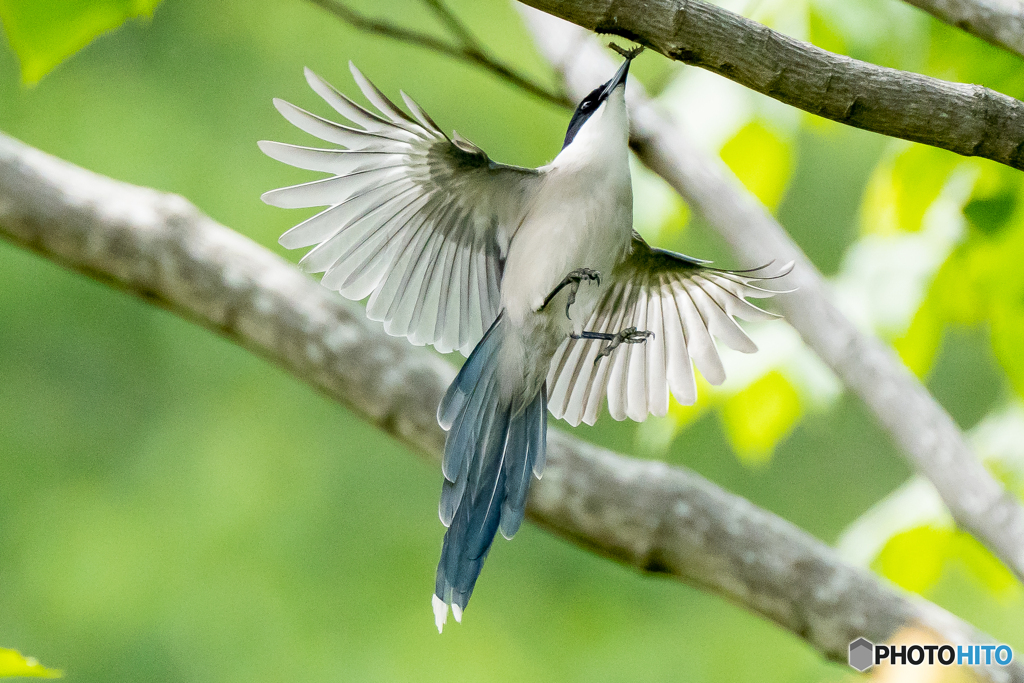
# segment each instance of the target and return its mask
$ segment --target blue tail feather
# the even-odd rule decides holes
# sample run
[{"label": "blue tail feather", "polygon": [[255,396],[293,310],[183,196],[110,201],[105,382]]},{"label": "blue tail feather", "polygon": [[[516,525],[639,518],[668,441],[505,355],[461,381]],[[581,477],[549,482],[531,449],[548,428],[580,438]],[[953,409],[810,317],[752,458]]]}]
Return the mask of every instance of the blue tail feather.
[{"label": "blue tail feather", "polygon": [[505,500],[502,506],[500,529],[503,536],[510,540],[518,530],[525,513],[526,501],[532,476],[538,476],[543,467],[545,458],[547,405],[545,386],[527,407],[523,418],[515,422],[516,430],[510,433],[509,451],[517,453],[521,452],[527,455],[518,461],[514,458],[506,458],[504,462],[505,478]]},{"label": "blue tail feather", "polygon": [[437,419],[441,427],[446,430],[450,429],[455,419],[462,411],[468,398],[468,394],[478,385],[481,375],[489,366],[500,344],[492,342],[488,343],[494,331],[498,326],[503,316],[499,316],[487,331],[461,369],[456,378],[447,390],[438,407]]},{"label": "blue tail feather", "polygon": [[438,411],[439,423],[448,430],[444,459],[445,482],[442,489],[440,516],[447,526],[436,579],[435,594],[442,601],[465,609],[498,529],[509,539],[518,529],[523,519],[531,477],[543,467],[546,432],[546,392],[543,387],[534,397],[522,396],[501,386],[498,374],[499,351],[506,333],[503,313],[495,321],[475,349],[444,397]]}]

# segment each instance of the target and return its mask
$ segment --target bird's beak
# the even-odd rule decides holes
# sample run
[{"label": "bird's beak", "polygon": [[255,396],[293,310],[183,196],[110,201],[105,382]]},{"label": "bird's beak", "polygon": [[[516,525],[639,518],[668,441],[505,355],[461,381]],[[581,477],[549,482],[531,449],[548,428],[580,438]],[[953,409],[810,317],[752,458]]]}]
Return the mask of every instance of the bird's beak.
[{"label": "bird's beak", "polygon": [[627,57],[616,73],[607,83],[604,90],[604,96],[606,97],[612,93],[618,86],[625,84],[627,77],[630,64],[632,60],[632,57]]},{"label": "bird's beak", "polygon": [[627,51],[614,44],[608,45],[624,56],[625,60],[615,75],[607,83],[602,94],[606,97],[611,94],[614,89],[621,85],[625,84],[627,78],[630,62],[644,50],[643,46],[638,46],[631,50]]}]

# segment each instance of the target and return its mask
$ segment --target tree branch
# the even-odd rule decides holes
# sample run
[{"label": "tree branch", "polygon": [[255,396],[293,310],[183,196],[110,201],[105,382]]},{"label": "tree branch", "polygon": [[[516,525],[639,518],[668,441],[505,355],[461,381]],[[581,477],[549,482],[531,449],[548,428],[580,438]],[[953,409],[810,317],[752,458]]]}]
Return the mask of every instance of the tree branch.
[{"label": "tree branch", "polygon": [[454,34],[462,46],[474,48],[483,53],[483,46],[457,15],[451,10],[443,0],[422,0],[444,24],[449,33]]},{"label": "tree branch", "polygon": [[426,33],[410,30],[387,21],[371,19],[351,9],[339,0],[308,0],[358,30],[422,47],[458,60],[486,68],[500,78],[521,89],[541,99],[563,107],[571,108],[572,104],[564,93],[554,91],[534,82],[498,60],[486,52],[458,19],[440,0],[424,0],[442,20],[450,32],[454,32],[461,45],[454,45]]},{"label": "tree branch", "polygon": [[[695,147],[678,127],[652,105],[636,80],[629,83],[627,97],[631,121],[631,144],[641,160],[677,190],[727,240],[739,257],[750,264],[796,261],[796,266],[785,282],[797,291],[775,298],[787,319],[804,340],[865,404],[898,445],[912,466],[932,482],[958,524],[977,538],[1024,581],[1024,507],[1003,488],[974,455],[956,424],[889,348],[876,339],[861,333],[832,303],[823,277],[761,203],[748,192],[720,160],[710,158]],[[581,97],[615,67],[610,57],[585,31],[531,9],[523,13],[542,52],[563,75],[571,93]]]},{"label": "tree branch", "polygon": [[981,86],[960,84],[878,66],[828,52],[700,0],[521,0],[526,4],[596,32],[615,34],[646,45],[671,58],[718,73],[746,87],[816,115],[873,132],[935,146],[967,156],[980,156],[1024,170],[1024,103]]},{"label": "tree branch", "polygon": [[926,11],[940,20],[997,46],[1024,57],[1024,4],[1019,0],[904,0]]},{"label": "tree branch", "polygon": [[[317,284],[285,260],[205,216],[183,198],[115,181],[69,164],[0,134],[0,235],[65,266],[161,306],[210,329],[277,364],[437,463],[445,438],[435,419],[436,406],[456,371],[432,353],[385,334],[379,324],[368,321],[363,310]],[[625,458],[552,429],[545,477],[534,485],[529,505],[529,517],[541,526],[594,551],[643,571],[662,573],[706,588],[778,623],[833,660],[845,661],[848,643],[860,635],[884,643],[902,627],[917,626],[934,631],[952,643],[992,643],[992,639],[931,603],[908,597],[864,571],[844,564],[831,548],[782,519],[718,487],[686,469]],[[1024,669],[1016,665],[988,670],[991,679],[1024,682]]]}]

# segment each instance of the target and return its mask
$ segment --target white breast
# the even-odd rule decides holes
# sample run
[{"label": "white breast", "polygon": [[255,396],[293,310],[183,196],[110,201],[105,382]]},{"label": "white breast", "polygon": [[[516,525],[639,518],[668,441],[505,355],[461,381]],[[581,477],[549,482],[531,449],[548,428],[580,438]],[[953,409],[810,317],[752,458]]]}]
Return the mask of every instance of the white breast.
[{"label": "white breast", "polygon": [[[544,300],[569,272],[579,268],[591,268],[607,279],[616,263],[623,258],[630,243],[632,231],[632,195],[626,141],[625,107],[619,91],[581,129],[572,143],[543,171],[545,179],[509,247],[502,283],[502,306],[513,319],[525,324],[528,317],[536,314]],[[579,290],[576,303],[571,307],[572,325],[565,317],[566,291],[551,302],[544,313],[546,317],[556,310],[566,333],[571,329],[578,332],[593,310],[603,289],[586,283]]]}]

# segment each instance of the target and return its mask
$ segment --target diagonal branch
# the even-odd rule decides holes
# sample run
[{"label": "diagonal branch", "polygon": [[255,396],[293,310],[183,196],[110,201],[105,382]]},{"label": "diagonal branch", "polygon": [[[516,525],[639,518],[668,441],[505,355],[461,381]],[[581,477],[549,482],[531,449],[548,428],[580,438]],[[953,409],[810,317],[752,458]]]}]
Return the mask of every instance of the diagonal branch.
[{"label": "diagonal branch", "polygon": [[1024,103],[982,86],[959,84],[866,63],[822,50],[701,0],[521,0],[526,4],[594,31],[619,35],[646,45],[671,58],[718,73],[746,87],[813,114],[873,132],[939,147],[967,156],[979,156],[1024,170]]},{"label": "diagonal branch", "polygon": [[[323,288],[280,257],[205,216],[183,198],[115,181],[64,162],[0,134],[0,236],[54,261],[165,308],[214,331],[277,364],[436,463],[445,439],[435,420],[435,407],[456,371],[432,353],[385,334],[379,324],[367,321],[363,310]],[[709,590],[780,624],[832,660],[845,661],[849,641],[861,636],[884,643],[904,626],[928,628],[952,643],[992,643],[991,638],[933,604],[907,596],[866,572],[843,563],[832,549],[795,526],[683,468],[632,460],[552,430],[546,474],[534,487],[529,506],[530,518],[541,526],[598,553],[643,571],[662,573]],[[1016,665],[988,670],[991,680],[1024,682],[1024,669]]]},{"label": "diagonal branch", "polygon": [[425,48],[471,64],[483,67],[509,83],[541,99],[563,107],[572,107],[571,103],[563,92],[554,91],[536,83],[486,52],[458,19],[440,0],[425,0],[442,19],[448,29],[454,32],[461,42],[457,46],[429,34],[405,28],[388,21],[372,19],[353,10],[339,0],[308,0],[356,29]]},{"label": "diagonal branch", "polygon": [[[735,253],[749,263],[796,261],[796,266],[785,282],[797,291],[777,298],[787,320],[811,347],[864,403],[891,436],[913,467],[932,482],[958,524],[981,541],[1024,581],[1024,509],[977,460],[955,422],[885,344],[860,332],[832,303],[823,277],[778,223],[721,162],[699,151],[672,122],[651,105],[638,82],[632,81],[627,97],[631,120],[631,143],[641,160],[674,187],[730,243]],[[564,76],[571,92],[580,97],[614,68],[606,52],[584,31],[533,9],[523,13],[542,52]]]},{"label": "diagonal branch", "polygon": [[904,0],[931,14],[940,20],[997,46],[1024,57],[1024,4],[1019,0]]},{"label": "diagonal branch", "polygon": [[457,15],[451,10],[443,0],[422,0],[445,25],[446,29],[456,37],[462,46],[476,49],[483,53],[483,46]]}]

